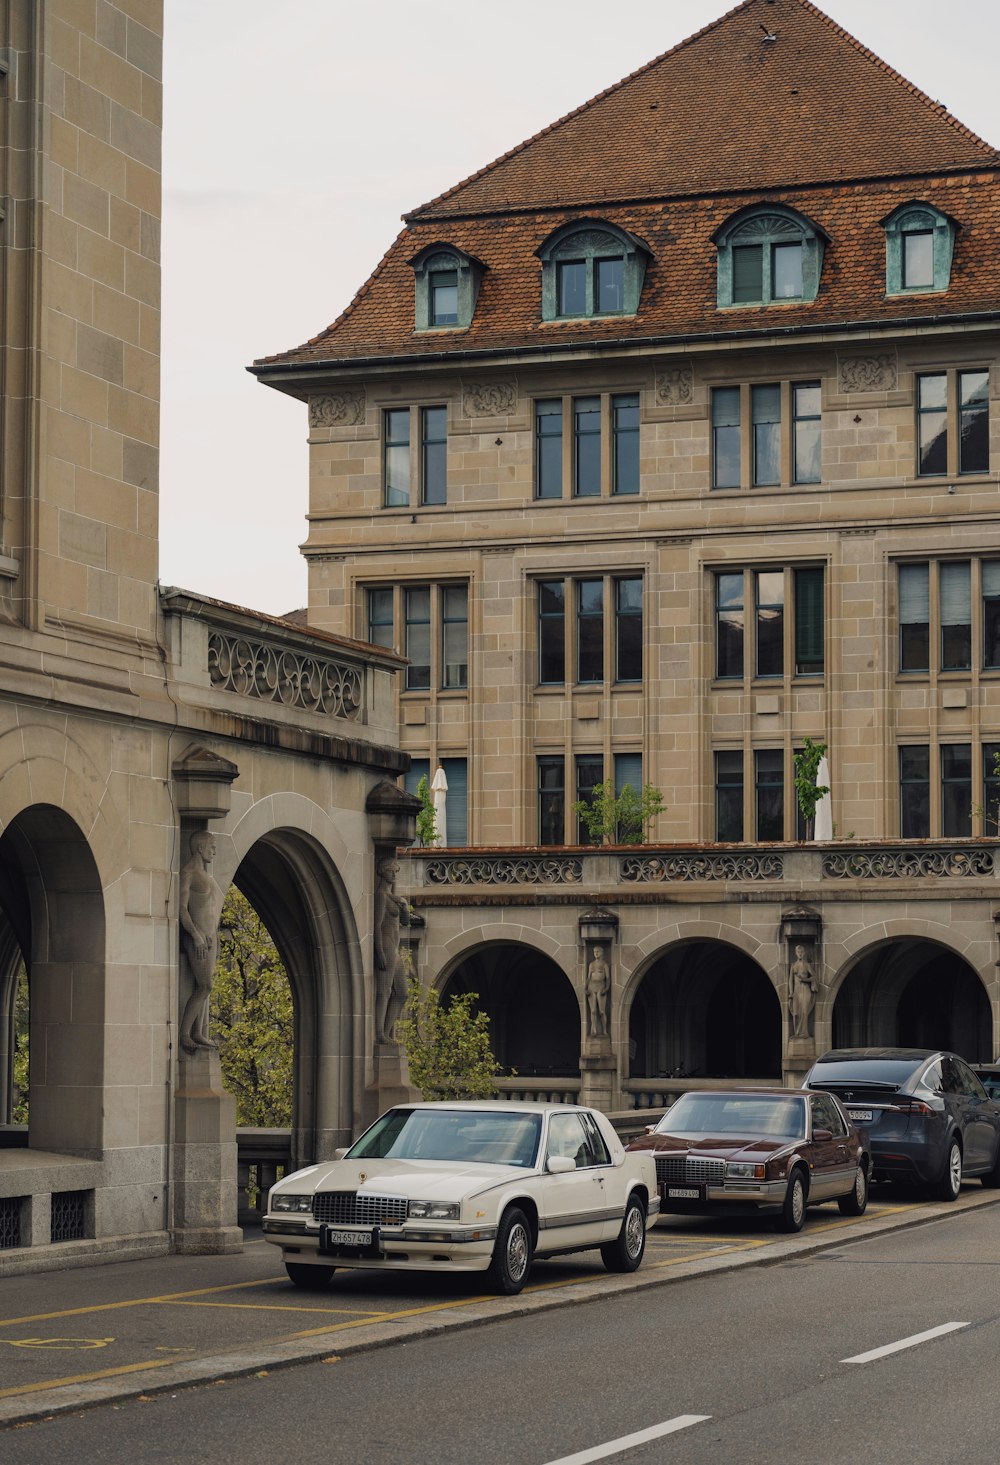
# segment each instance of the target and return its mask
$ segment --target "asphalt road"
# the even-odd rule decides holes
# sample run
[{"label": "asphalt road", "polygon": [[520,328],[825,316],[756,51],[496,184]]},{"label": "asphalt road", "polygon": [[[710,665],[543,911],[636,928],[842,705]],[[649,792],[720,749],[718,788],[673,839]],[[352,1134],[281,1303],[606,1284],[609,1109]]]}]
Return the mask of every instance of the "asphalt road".
[{"label": "asphalt road", "polygon": [[944,1216],[921,1228],[839,1244],[833,1249],[736,1272],[725,1272],[439,1335],[318,1362],[59,1416],[0,1434],[0,1456],[12,1441],[18,1465],[43,1465],[64,1455],[96,1465],[106,1462],[232,1462],[313,1457],[333,1465],[380,1465],[415,1459],[447,1465],[583,1465],[607,1459],[630,1465],[775,1465],[870,1460],[876,1465],[912,1465],[915,1460],[972,1465],[994,1459],[1000,1434],[1000,1209],[989,1207]]}]

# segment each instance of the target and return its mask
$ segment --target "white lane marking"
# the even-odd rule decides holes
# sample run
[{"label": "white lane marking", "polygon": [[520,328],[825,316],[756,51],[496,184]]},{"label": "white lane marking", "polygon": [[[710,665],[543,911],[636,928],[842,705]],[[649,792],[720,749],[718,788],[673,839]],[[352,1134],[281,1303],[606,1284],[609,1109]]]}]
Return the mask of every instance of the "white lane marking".
[{"label": "white lane marking", "polygon": [[898,1341],[840,1361],[840,1362],[858,1364],[870,1362],[903,1350],[908,1349],[930,1340],[970,1326],[970,1322],[950,1322]]},{"label": "white lane marking", "polygon": [[682,1415],[673,1419],[578,1453],[548,1463],[548,1465],[587,1465],[600,1460],[710,1419],[712,1416],[692,1415]]}]

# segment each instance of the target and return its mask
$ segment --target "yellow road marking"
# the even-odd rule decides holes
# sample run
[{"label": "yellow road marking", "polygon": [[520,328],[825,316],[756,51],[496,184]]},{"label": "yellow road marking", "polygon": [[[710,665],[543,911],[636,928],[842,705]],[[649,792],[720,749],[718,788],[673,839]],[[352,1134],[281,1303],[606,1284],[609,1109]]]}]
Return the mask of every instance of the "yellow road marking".
[{"label": "yellow road marking", "polygon": [[179,1299],[196,1297],[278,1283],[285,1283],[285,1277],[274,1277],[181,1292],[126,1300],[117,1302],[91,1305],[47,1313],[0,1321],[0,1327],[10,1327],[18,1324],[85,1315],[89,1313],[123,1309],[157,1303],[164,1303]]},{"label": "yellow road marking", "polygon": [[363,1316],[381,1316],[380,1311],[373,1309],[363,1309],[340,1307],[308,1307],[304,1306],[265,1304],[244,1304],[220,1302],[204,1302],[187,1299],[170,1300],[164,1299],[160,1305],[180,1307],[192,1307],[263,1311],[286,1311],[316,1313],[345,1313]]},{"label": "yellow road marking", "polygon": [[73,1376],[41,1381],[0,1390],[0,1399],[9,1397],[129,1374],[144,1370],[169,1366],[175,1362],[172,1358],[160,1360],[150,1360],[134,1364]]}]

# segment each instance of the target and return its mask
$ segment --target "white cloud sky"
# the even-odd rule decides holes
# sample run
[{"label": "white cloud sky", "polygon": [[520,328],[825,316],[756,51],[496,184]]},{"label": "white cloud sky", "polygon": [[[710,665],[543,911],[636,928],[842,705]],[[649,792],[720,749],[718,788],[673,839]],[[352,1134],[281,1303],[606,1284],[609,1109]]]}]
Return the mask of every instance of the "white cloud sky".
[{"label": "white cloud sky", "polygon": [[[308,489],[305,406],[258,384],[244,369],[253,359],[300,343],[325,327],[342,309],[398,233],[400,213],[424,202],[723,13],[727,0],[631,0],[627,7],[600,0],[515,0],[439,10],[401,0],[167,0],[165,55],[161,536],[161,580],[276,614],[306,604],[306,571],[298,546],[305,537]],[[1000,95],[995,79],[1000,7],[990,0],[826,0],[826,13],[990,142],[1000,146]]]}]

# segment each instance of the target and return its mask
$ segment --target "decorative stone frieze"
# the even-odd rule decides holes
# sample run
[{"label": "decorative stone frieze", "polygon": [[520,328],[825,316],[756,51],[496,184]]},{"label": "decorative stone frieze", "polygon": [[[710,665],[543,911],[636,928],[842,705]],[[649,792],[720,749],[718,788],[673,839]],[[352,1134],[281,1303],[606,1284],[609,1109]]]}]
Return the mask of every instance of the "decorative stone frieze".
[{"label": "decorative stone frieze", "polygon": [[666,881],[714,881],[743,880],[760,881],[779,880],[783,878],[783,862],[780,855],[732,854],[702,854],[693,853],[650,856],[625,856],[619,860],[619,876],[622,881],[644,883]]},{"label": "decorative stone frieze", "polygon": [[839,361],[839,390],[843,393],[856,393],[895,390],[897,383],[897,368],[895,355],[891,353],[882,353],[871,356],[844,358]]},{"label": "decorative stone frieze", "polygon": [[490,417],[507,416],[516,409],[517,394],[516,381],[512,379],[507,380],[474,381],[463,383],[463,410],[467,417],[485,416]]},{"label": "decorative stone frieze", "polygon": [[688,365],[655,371],[655,400],[657,405],[672,406],[689,405],[693,399],[693,367]]},{"label": "decorative stone frieze", "polygon": [[209,636],[208,667],[212,685],[219,689],[309,711],[354,720],[362,709],[364,684],[361,670],[353,666],[292,651],[248,638],[216,632]]},{"label": "decorative stone frieze", "polygon": [[583,861],[577,857],[540,856],[487,856],[472,858],[443,858],[430,861],[425,870],[428,884],[447,885],[575,884],[582,879]]},{"label": "decorative stone frieze", "polygon": [[323,395],[312,396],[309,400],[309,418],[310,426],[357,426],[364,423],[366,410],[366,394],[364,388],[341,391]]},{"label": "decorative stone frieze", "polygon": [[992,877],[994,873],[994,853],[992,849],[963,848],[939,849],[884,849],[831,852],[823,856],[823,877],[837,879],[870,878],[905,879],[927,877]]}]

